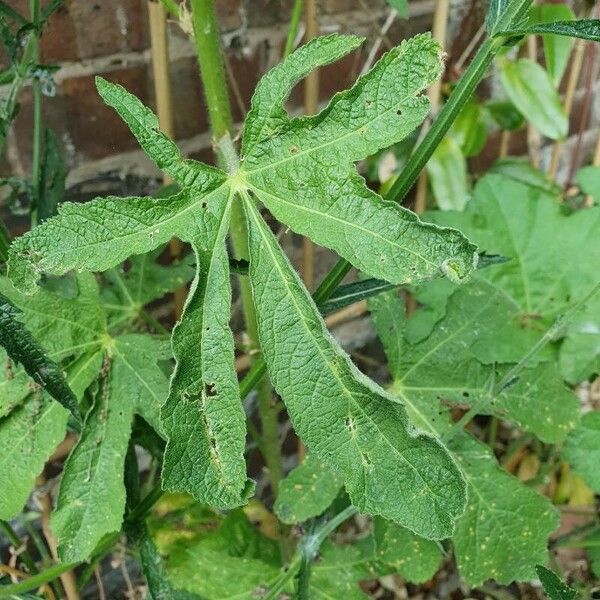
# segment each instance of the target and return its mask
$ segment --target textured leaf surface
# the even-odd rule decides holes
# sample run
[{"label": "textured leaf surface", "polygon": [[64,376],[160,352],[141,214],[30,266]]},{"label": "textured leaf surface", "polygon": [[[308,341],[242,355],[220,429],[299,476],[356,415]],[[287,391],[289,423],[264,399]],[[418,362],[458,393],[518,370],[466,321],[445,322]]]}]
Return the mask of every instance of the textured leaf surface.
[{"label": "textured leaf surface", "polygon": [[190,290],[183,317],[174,330],[172,341],[177,365],[172,379],[170,392],[162,411],[162,419],[168,440],[163,467],[163,485],[166,489],[187,491],[198,500],[222,508],[229,508],[243,504],[255,487],[247,481],[244,457],[245,439],[245,422],[234,365],[233,337],[228,325],[231,311],[231,290],[229,281],[228,258],[225,243],[229,220],[229,204],[219,217],[205,222],[205,228],[194,243],[198,272]]},{"label": "textured leaf surface", "polygon": [[502,63],[500,72],[503,85],[509,98],[518,109],[542,134],[552,139],[562,139],[568,134],[568,121],[558,95],[546,71],[538,64],[528,59],[522,58],[513,62],[508,60]]},{"label": "textured leaf surface", "polygon": [[[478,276],[484,277],[508,294],[518,304],[521,322],[535,330],[540,319],[553,319],[586,295],[599,280],[594,266],[600,261],[600,239],[597,234],[600,223],[600,207],[581,210],[569,215],[562,210],[556,195],[539,186],[530,178],[528,183],[492,173],[483,178],[476,187],[474,196],[463,213],[453,211],[428,213],[427,218],[439,224],[458,228],[489,254],[507,257],[510,261],[489,267],[478,272]],[[513,362],[509,357],[497,357],[498,362]],[[583,250],[590,259],[583,262],[579,258]],[[542,324],[541,332],[548,325]]]},{"label": "textured leaf surface", "polygon": [[489,578],[501,583],[509,583],[515,580],[526,580],[535,576],[534,565],[545,562],[547,558],[547,538],[558,526],[559,516],[548,500],[522,484],[498,467],[490,451],[472,438],[465,436],[454,442],[451,446],[462,467],[468,486],[468,502],[465,514],[457,523],[457,528],[453,537],[459,569],[463,577],[472,585],[479,585]]},{"label": "textured leaf surface", "polygon": [[102,271],[113,267],[132,255],[150,251],[176,236],[189,241],[194,235],[205,212],[211,212],[220,206],[229,193],[223,174],[210,169],[204,179],[202,187],[194,188],[193,195],[186,191],[168,198],[126,198],[110,197],[94,200],[85,204],[63,203],[59,209],[59,214],[19,238],[12,244],[9,262],[9,274],[16,286],[26,293],[33,293],[41,273],[63,274],[71,270]]},{"label": "textured leaf surface", "polygon": [[452,532],[453,522],[461,513],[464,500],[463,482],[451,459],[435,439],[412,431],[403,408],[357,370],[326,330],[314,304],[252,202],[248,200],[245,205],[249,230],[250,270],[254,300],[258,310],[259,335],[272,382],[286,404],[294,427],[313,455],[341,474],[353,504],[363,512],[386,516],[427,537],[436,538],[446,537]]},{"label": "textured leaf surface", "polygon": [[80,561],[88,557],[103,536],[120,530],[125,506],[125,488],[123,480],[123,471],[133,413],[133,405],[127,402],[123,382],[119,380],[119,367],[106,358],[103,368],[103,372],[94,406],[87,416],[82,434],[76,447],[67,460],[60,486],[56,509],[52,518],[52,528],[58,540],[58,553],[64,562]]},{"label": "textured leaf surface", "polygon": [[59,365],[49,358],[33,335],[20,320],[20,312],[7,298],[0,294],[0,343],[6,350],[11,360],[22,365],[28,375],[32,377],[36,383],[40,385],[58,402],[71,412],[77,420],[81,419],[77,400],[66,380],[63,372]]},{"label": "textured leaf surface", "polygon": [[[454,280],[464,280],[476,266],[475,248],[459,232],[421,223],[413,213],[384,201],[366,187],[352,163],[405,137],[425,118],[429,104],[423,92],[441,71],[441,48],[428,36],[420,36],[391,51],[351,89],[335,96],[326,110],[312,118],[289,119],[282,106],[295,83],[317,66],[327,64],[355,49],[361,41],[355,37],[332,36],[311,42],[270,73],[258,87],[246,126],[241,167],[229,173],[183,158],[173,142],[158,130],[158,118],[123,87],[98,79],[97,86],[102,98],[120,114],[149,156],[180,185],[182,192],[168,198],[104,198],[84,204],[64,204],[57,215],[17,240],[11,247],[10,276],[23,292],[32,293],[42,273],[61,274],[71,271],[105,271],[131,256],[153,251],[174,236],[193,243],[202,260],[185,319],[175,331],[173,345],[179,362],[163,417],[170,438],[164,475],[170,486],[181,485],[198,497],[215,499],[219,507],[241,503],[247,492],[240,455],[244,442],[242,415],[231,360],[231,337],[228,333],[229,295],[224,245],[226,205],[251,193],[260,197],[276,216],[298,231],[308,231],[317,242],[334,249],[367,272],[394,282],[415,281],[443,274]],[[366,403],[355,415],[342,410],[349,423],[342,426],[347,454],[335,463],[343,463],[347,485],[373,513],[388,510],[411,526],[408,506],[391,506],[397,488],[409,504],[414,494],[427,496],[414,527],[424,526],[431,536],[447,535],[463,501],[461,478],[439,443],[409,431],[404,411],[362,377],[332,343],[307,298],[308,311],[304,318],[312,326],[306,332],[326,336],[323,341],[311,339],[311,349],[334,365],[328,372],[336,386],[349,386],[353,402]],[[206,396],[206,421],[193,402],[181,403],[181,396],[190,392]],[[371,466],[370,434],[379,428],[381,441],[373,453],[378,469]],[[353,429],[359,416],[365,425],[358,450]],[[397,483],[387,496],[380,494],[390,473]],[[103,341],[117,360],[121,342]],[[215,457],[222,461],[227,452],[227,474],[216,465]],[[150,298],[140,292],[128,309]],[[127,282],[120,278],[121,291],[132,294]],[[347,380],[345,384],[336,374],[338,364]],[[312,440],[318,432],[311,426],[307,436]],[[137,264],[143,264],[142,258],[133,260],[132,277]],[[199,340],[201,352],[189,342]],[[224,346],[214,342],[220,336]]]},{"label": "textured leaf surface", "polygon": [[58,549],[61,559],[66,562],[85,560],[104,536],[120,530],[125,507],[125,488],[123,478],[124,463],[130,436],[131,424],[134,413],[141,414],[145,420],[159,431],[159,409],[167,390],[167,379],[156,363],[159,354],[156,341],[146,336],[130,334],[115,339],[104,357],[94,405],[86,419],[80,440],[66,462],[60,486],[56,509],[53,515],[52,526],[58,541]]},{"label": "textured leaf surface", "polygon": [[[552,366],[544,364],[521,372],[517,382],[501,391],[494,390],[495,383],[508,369],[483,364],[478,360],[477,349],[482,340],[494,340],[498,332],[506,330],[518,336],[518,326],[510,325],[515,309],[514,303],[500,290],[484,280],[478,280],[456,290],[449,300],[445,318],[435,326],[430,336],[417,344],[411,345],[404,339],[402,331],[398,332],[400,340],[390,339],[388,322],[402,322],[403,309],[398,317],[381,313],[369,299],[371,310],[376,313],[375,324],[384,344],[394,379],[393,389],[405,402],[419,426],[427,429],[429,423],[438,419],[439,400],[475,406],[480,414],[493,414],[512,421],[547,442],[561,441],[577,421],[579,403],[574,394],[565,387]],[[403,348],[399,362],[394,363],[399,343]]]},{"label": "textured leaf surface", "polygon": [[34,484],[35,479],[41,472],[45,462],[64,437],[69,412],[45,394],[38,392],[22,406],[16,409],[8,416],[0,419],[0,470],[2,481],[0,488],[0,519],[9,519],[15,516],[23,507]]},{"label": "textured leaf surface", "polygon": [[570,434],[566,441],[562,451],[563,458],[569,462],[573,468],[593,490],[600,493],[600,411],[594,411],[583,415],[580,423]]},{"label": "textured leaf surface", "polygon": [[[356,172],[353,163],[406,137],[425,117],[429,109],[428,99],[421,93],[441,74],[440,47],[429,35],[421,35],[405,42],[385,55],[369,73],[359,79],[352,89],[336,95],[324,111],[315,117],[287,118],[280,107],[276,114],[276,131],[245,151],[241,165],[243,180],[278,220],[321,245],[331,248],[365,273],[395,283],[403,283],[434,276],[442,271],[458,279],[466,277],[474,267],[474,247],[456,232],[428,228],[412,213],[394,203],[384,201],[366,187],[364,181]],[[280,77],[277,81],[288,86],[285,96],[291,89],[291,80]],[[320,42],[308,43],[304,52],[309,53]],[[275,101],[283,100],[282,86]],[[265,127],[274,127],[267,118]],[[287,62],[280,69],[287,71]],[[253,130],[258,127],[252,119]]]},{"label": "textured leaf surface", "polygon": [[577,596],[576,591],[563,582],[557,574],[542,565],[536,565],[536,572],[542,584],[544,591],[551,600],[574,600]]},{"label": "textured leaf surface", "polygon": [[325,511],[337,496],[343,484],[343,478],[329,468],[324,462],[307,455],[303,462],[291,471],[280,484],[276,501],[274,507],[274,511],[282,522],[290,524],[300,523],[308,519],[319,515]]},{"label": "textured leaf surface", "polygon": [[[531,578],[536,562],[544,561],[547,554],[547,537],[557,524],[557,516],[548,501],[500,469],[490,451],[470,437],[464,436],[450,443],[450,449],[460,465],[467,482],[467,510],[457,521],[457,529],[453,536],[460,572],[472,586],[491,578],[501,582]],[[470,352],[470,342],[487,328],[505,324],[502,308],[511,305],[498,290],[478,289],[480,282],[475,282],[453,293],[448,306],[447,315],[434,329],[430,337],[413,346],[402,340],[401,363],[389,367],[398,378],[392,388],[404,401],[414,423],[437,436],[448,434],[451,426],[447,409],[440,403],[440,399],[473,402],[480,408],[491,401],[486,396],[494,382],[488,367],[478,362]],[[557,407],[553,390],[540,389],[530,398],[510,397],[516,391],[510,387],[493,402],[522,404],[520,411],[531,411],[533,416],[520,412],[518,417],[540,436],[561,437],[565,432],[561,408]],[[382,314],[375,321],[378,329],[383,328],[383,338],[387,353],[389,332]],[[551,414],[554,422],[544,424],[539,414]],[[526,387],[529,376],[526,372],[518,384]],[[573,419],[577,414],[577,402],[569,410]],[[388,358],[396,356],[394,344]],[[549,375],[545,372],[540,379]]]}]

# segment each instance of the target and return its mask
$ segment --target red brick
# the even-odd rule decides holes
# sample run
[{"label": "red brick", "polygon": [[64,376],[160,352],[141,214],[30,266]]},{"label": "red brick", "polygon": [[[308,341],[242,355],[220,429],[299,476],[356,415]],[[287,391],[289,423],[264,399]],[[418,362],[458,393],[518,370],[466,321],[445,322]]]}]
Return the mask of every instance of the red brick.
[{"label": "red brick", "polygon": [[241,0],[220,0],[216,2],[218,20],[222,30],[229,30],[236,29],[242,25],[242,22],[240,12],[242,5]]},{"label": "red brick", "polygon": [[[78,152],[88,159],[99,159],[126,150],[138,148],[136,140],[114,110],[106,106],[96,92],[93,75],[65,80],[61,86],[67,118],[70,137]],[[149,102],[149,79],[146,67],[132,67],[111,72],[105,76],[109,80],[122,85],[145,103]]]},{"label": "red brick", "polygon": [[175,138],[189,138],[199,133],[207,131],[209,127],[207,114],[198,72],[196,58],[185,58],[171,63],[170,72],[172,84],[172,100]]},{"label": "red brick", "polygon": [[51,17],[43,36],[41,45],[42,59],[46,62],[53,62],[110,55],[119,52],[127,52],[145,49],[149,43],[146,0],[70,0]]}]

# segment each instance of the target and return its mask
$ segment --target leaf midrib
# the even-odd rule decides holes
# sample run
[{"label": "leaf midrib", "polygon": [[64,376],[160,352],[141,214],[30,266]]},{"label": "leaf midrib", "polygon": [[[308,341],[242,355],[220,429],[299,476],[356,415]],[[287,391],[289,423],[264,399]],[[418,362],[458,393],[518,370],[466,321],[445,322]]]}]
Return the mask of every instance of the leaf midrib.
[{"label": "leaf midrib", "polygon": [[[324,364],[328,367],[330,373],[338,382],[341,388],[349,399],[349,404],[355,407],[357,411],[368,421],[372,423],[376,430],[380,432],[381,437],[391,449],[393,454],[397,455],[402,462],[409,466],[422,482],[430,494],[436,498],[440,495],[432,490],[419,471],[411,462],[406,459],[381,431],[368,414],[361,407],[345,384],[331,367],[330,363],[325,357],[319,344],[314,344],[320,355]],[[251,206],[249,212],[256,224],[257,229],[265,242],[268,251],[272,258],[272,263],[278,271],[283,282],[288,291],[288,295],[297,308],[299,314],[304,314],[298,305],[294,295],[288,285],[287,280],[278,262],[271,249],[269,242],[264,236],[262,232],[262,228],[256,217],[255,210],[250,200],[246,200],[246,203]],[[312,335],[303,317],[301,321],[309,336],[312,340]],[[419,491],[412,496],[411,500],[419,496]],[[357,447],[358,452],[362,456],[362,451]]]}]

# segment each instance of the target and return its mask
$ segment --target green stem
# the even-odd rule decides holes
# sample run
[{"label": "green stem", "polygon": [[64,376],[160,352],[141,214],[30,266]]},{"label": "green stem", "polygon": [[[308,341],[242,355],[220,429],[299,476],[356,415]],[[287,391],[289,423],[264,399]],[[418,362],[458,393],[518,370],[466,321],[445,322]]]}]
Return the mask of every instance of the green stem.
[{"label": "green stem", "polygon": [[5,597],[9,597],[28,592],[38,588],[54,580],[64,573],[75,568],[80,563],[59,563],[25,580],[18,583],[6,586],[0,586],[0,598]]},{"label": "green stem", "polygon": [[286,42],[283,53],[283,59],[287,58],[293,50],[294,42],[298,34],[299,26],[303,11],[304,4],[303,0],[295,0],[288,31]]},{"label": "green stem", "polygon": [[168,12],[176,19],[179,20],[180,16],[180,11],[178,3],[174,0],[160,0],[160,1]]},{"label": "green stem", "polygon": [[479,49],[475,57],[467,69],[431,127],[408,161],[402,172],[387,194],[386,199],[400,202],[416,182],[422,170],[460,112],[468,101],[487,70],[493,59],[504,43],[504,39],[500,37],[486,40]]},{"label": "green stem", "polygon": [[[33,200],[33,209],[31,215],[32,227],[37,223],[38,203],[40,197],[41,163],[42,139],[42,121],[41,108],[42,98],[41,83],[38,77],[34,77],[32,81],[33,99],[33,132],[32,155],[32,174]],[[40,59],[40,0],[30,0],[31,17],[34,28],[32,36],[32,60],[35,65],[39,65]]]},{"label": "green stem", "polygon": [[[5,534],[8,539],[15,549],[19,549],[22,544],[20,539],[7,521],[0,520],[0,528]],[[37,574],[38,570],[28,551],[26,550],[20,553],[19,557],[31,574]]]},{"label": "green stem", "polygon": [[[284,591],[290,582],[294,577],[298,576],[299,580],[299,588],[297,597],[307,599],[307,595],[299,595],[308,589],[308,579],[310,566],[316,557],[321,545],[327,538],[333,532],[345,521],[358,512],[354,506],[349,506],[321,526],[321,527],[306,534],[299,543],[294,557],[283,574],[274,582],[269,591],[263,598],[263,600],[274,600],[279,597],[280,592]],[[301,574],[301,569],[309,571]]]},{"label": "green stem", "polygon": [[[203,84],[213,136],[220,143],[218,148],[219,160],[223,166],[232,166],[227,143],[232,127],[232,118],[219,37],[219,29],[213,0],[191,0],[192,20],[201,78]],[[272,488],[276,494],[283,470],[278,430],[278,405],[274,403],[272,390],[268,381],[264,377],[259,388],[259,414],[262,428],[264,456],[270,475]],[[257,324],[250,283],[248,277],[240,277],[240,284],[243,312],[252,355],[255,355],[254,361],[262,361],[258,353],[259,345]],[[231,214],[231,239],[235,258],[239,260],[248,260],[248,235],[244,212],[240,202],[233,202]]]}]

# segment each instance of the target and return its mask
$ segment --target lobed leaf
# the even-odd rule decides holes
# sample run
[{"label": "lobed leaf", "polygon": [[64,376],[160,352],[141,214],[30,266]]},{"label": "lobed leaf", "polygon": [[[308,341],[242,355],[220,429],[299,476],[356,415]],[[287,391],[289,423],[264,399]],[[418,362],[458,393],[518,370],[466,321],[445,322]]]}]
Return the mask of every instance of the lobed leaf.
[{"label": "lobed leaf", "polygon": [[223,175],[219,170],[194,160],[183,158],[176,144],[160,131],[158,117],[135,96],[119,85],[109,82],[101,77],[96,76],[96,85],[98,92],[106,104],[114,108],[119,115],[128,126],[147,155],[154,160],[158,167],[184,188],[192,190],[196,193],[204,194],[206,189],[211,186],[211,182]]},{"label": "lobed leaf", "polygon": [[66,462],[57,500],[57,505],[52,517],[52,527],[58,541],[58,552],[62,562],[73,562],[85,560],[104,536],[120,530],[125,506],[125,488],[123,480],[123,472],[133,414],[133,405],[126,401],[127,396],[116,364],[112,364],[111,358],[106,355],[94,405],[86,418],[82,434],[77,445]]},{"label": "lobed leaf", "polygon": [[250,274],[258,319],[259,337],[271,379],[275,388],[284,400],[294,427],[312,454],[341,475],[352,502],[359,510],[392,519],[425,537],[442,538],[451,534],[454,520],[461,514],[464,501],[463,482],[448,454],[434,438],[412,430],[404,408],[358,371],[328,333],[311,299],[252,202],[248,199],[244,203],[249,231]]},{"label": "lobed leaf", "polygon": [[[363,179],[357,174],[353,163],[404,138],[423,121],[429,109],[429,102],[422,92],[439,76],[441,68],[441,48],[429,35],[421,35],[406,41],[386,54],[369,73],[360,78],[351,89],[336,95],[326,109],[317,116],[288,119],[280,111],[277,121],[278,129],[244,153],[238,176],[278,220],[321,245],[331,248],[368,275],[399,284],[435,276],[442,273],[459,280],[466,278],[476,265],[475,248],[456,231],[432,228],[420,222],[415,214],[394,203],[388,202],[367,188]],[[280,66],[281,71],[287,69],[287,61]]]},{"label": "lobed leaf", "polygon": [[34,293],[41,273],[64,274],[71,270],[102,271],[113,267],[132,255],[148,252],[177,236],[186,241],[192,239],[206,214],[216,212],[229,194],[224,175],[211,172],[204,180],[204,187],[195,189],[193,195],[186,191],[167,198],[125,198],[109,197],[82,204],[65,203],[60,206],[58,216],[50,219],[14,241],[10,248],[9,274],[15,286],[28,295]]},{"label": "lobed leaf", "polygon": [[222,209],[221,214],[212,219],[206,219],[204,228],[193,243],[197,261],[197,273],[189,293],[182,319],[175,328],[172,339],[173,350],[177,363],[172,379],[169,395],[162,409],[161,419],[168,438],[162,473],[164,489],[186,491],[202,502],[221,508],[230,508],[243,504],[254,489],[254,485],[247,479],[244,459],[245,439],[245,422],[234,365],[234,344],[229,325],[231,302],[227,251],[225,243],[229,223],[230,203]]}]

